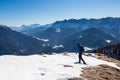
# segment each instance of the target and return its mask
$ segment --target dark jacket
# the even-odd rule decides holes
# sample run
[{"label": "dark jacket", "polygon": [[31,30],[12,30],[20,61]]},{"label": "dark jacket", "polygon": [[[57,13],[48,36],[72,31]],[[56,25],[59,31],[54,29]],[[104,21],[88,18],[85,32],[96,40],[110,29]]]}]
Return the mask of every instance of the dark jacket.
[{"label": "dark jacket", "polygon": [[84,47],[82,46],[78,43],[77,44],[77,48],[76,53],[82,54],[84,51]]}]

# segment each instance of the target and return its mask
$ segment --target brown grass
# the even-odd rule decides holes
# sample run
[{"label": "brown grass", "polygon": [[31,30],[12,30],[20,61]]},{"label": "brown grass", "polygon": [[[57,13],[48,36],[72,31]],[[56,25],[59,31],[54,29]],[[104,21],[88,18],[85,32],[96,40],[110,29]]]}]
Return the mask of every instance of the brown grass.
[{"label": "brown grass", "polygon": [[83,74],[81,75],[82,77],[83,78],[79,78],[67,79],[70,80],[120,80],[120,70],[110,66],[106,65],[100,65],[97,67],[92,67],[84,68],[83,72],[82,70]]},{"label": "brown grass", "polygon": [[82,79],[93,80],[120,80],[120,70],[110,66],[106,65],[99,65],[99,67],[92,67],[86,68],[83,70],[83,74],[81,76],[84,78]]},{"label": "brown grass", "polygon": [[117,66],[119,66],[120,68],[120,61],[116,59],[110,57],[104,54],[96,53],[95,52],[96,58],[110,62],[113,62],[117,64]]},{"label": "brown grass", "polygon": [[[91,53],[93,54],[87,53],[89,54],[84,54],[85,56],[89,56],[94,57],[98,59],[110,62],[116,63],[118,67],[119,66],[120,68],[120,60],[115,59],[108,56],[104,54],[96,53]],[[91,55],[94,54],[95,54],[95,56]]]},{"label": "brown grass", "polygon": [[92,54],[88,53],[82,55],[88,56],[92,56]]}]

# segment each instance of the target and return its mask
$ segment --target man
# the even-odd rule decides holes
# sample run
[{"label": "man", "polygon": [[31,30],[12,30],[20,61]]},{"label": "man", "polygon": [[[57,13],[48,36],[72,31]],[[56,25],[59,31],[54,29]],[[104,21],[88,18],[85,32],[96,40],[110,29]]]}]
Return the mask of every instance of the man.
[{"label": "man", "polygon": [[77,44],[77,49],[76,54],[79,53],[78,57],[79,59],[79,63],[81,63],[81,59],[85,65],[87,63],[83,60],[82,55],[83,51],[84,53],[84,47],[82,46],[78,43]]}]

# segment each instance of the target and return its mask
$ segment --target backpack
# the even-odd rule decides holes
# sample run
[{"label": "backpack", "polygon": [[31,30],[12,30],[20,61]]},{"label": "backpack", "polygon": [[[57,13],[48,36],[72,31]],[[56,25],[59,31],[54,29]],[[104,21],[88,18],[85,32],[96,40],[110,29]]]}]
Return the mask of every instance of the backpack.
[{"label": "backpack", "polygon": [[83,46],[79,47],[81,48],[81,52],[84,52],[84,47]]}]

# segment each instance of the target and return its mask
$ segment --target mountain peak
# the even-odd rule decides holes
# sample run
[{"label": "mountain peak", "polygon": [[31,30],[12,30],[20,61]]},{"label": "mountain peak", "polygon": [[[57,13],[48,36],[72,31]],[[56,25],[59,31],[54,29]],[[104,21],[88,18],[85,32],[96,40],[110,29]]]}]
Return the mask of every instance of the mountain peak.
[{"label": "mountain peak", "polygon": [[5,27],[9,28],[5,25],[0,25],[0,28],[7,28]]},{"label": "mountain peak", "polygon": [[12,30],[10,28],[5,25],[0,25],[0,29],[3,30]]}]

